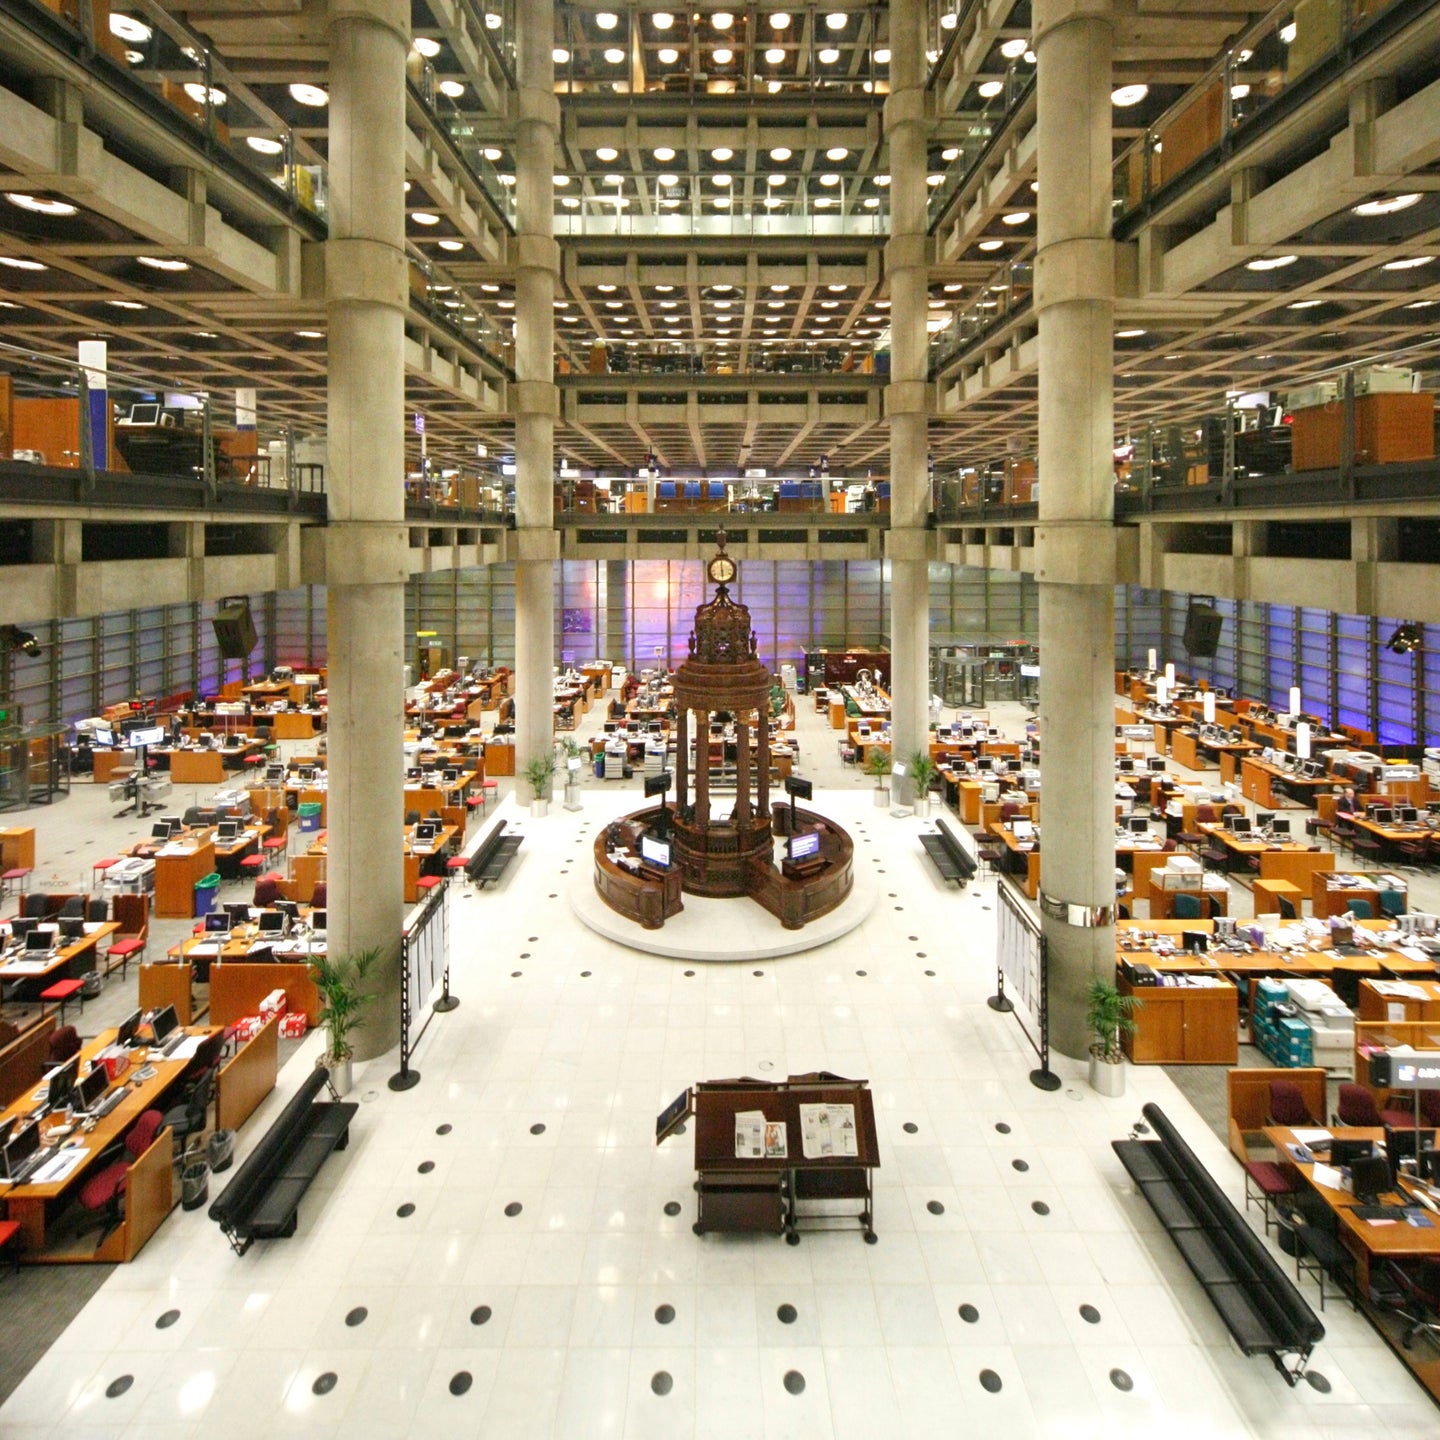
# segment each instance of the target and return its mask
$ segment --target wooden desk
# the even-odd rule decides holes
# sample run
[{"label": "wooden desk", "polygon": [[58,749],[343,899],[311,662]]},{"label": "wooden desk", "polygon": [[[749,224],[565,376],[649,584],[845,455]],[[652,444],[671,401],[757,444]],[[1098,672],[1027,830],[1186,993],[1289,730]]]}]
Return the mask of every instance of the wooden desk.
[{"label": "wooden desk", "polygon": [[35,865],[35,829],[31,827],[12,827],[0,830],[0,869],[24,868],[33,870]]},{"label": "wooden desk", "polygon": [[[694,1231],[796,1231],[801,1223],[797,1203],[808,1200],[856,1200],[863,1206],[858,1218],[868,1240],[874,1233],[871,1171],[880,1165],[872,1096],[865,1081],[830,1080],[813,1084],[800,1077],[771,1085],[750,1080],[713,1082],[696,1087],[694,1156],[697,1173],[698,1215]],[[857,1148],[856,1157],[807,1158],[803,1153],[800,1106],[814,1104],[837,1104],[854,1106]],[[761,1111],[768,1120],[786,1123],[788,1155],[783,1158],[736,1158],[735,1115],[745,1111]]]},{"label": "wooden desk", "polygon": [[1438,833],[1422,824],[1414,826],[1383,825],[1357,814],[1351,817],[1352,822],[1356,828],[1379,840],[1384,848],[1389,851],[1398,844],[1406,842],[1412,843],[1423,838],[1431,839]]},{"label": "wooden desk", "polygon": [[1267,852],[1290,853],[1307,853],[1310,847],[1298,842],[1274,842],[1255,837],[1250,834],[1238,834],[1219,824],[1199,824],[1198,831],[1221,844],[1228,853],[1226,871],[1244,867],[1243,862],[1250,856],[1264,856]]},{"label": "wooden desk", "polygon": [[[46,1250],[51,1230],[67,1202],[79,1192],[97,1160],[148,1108],[164,1109],[164,1097],[189,1066],[189,1059],[149,1059],[143,1050],[134,1051],[132,1068],[117,1082],[126,1084],[126,1098],[101,1120],[83,1141],[88,1158],[63,1180],[45,1184],[32,1183],[10,1188],[5,1197],[8,1218],[22,1225],[26,1261],[96,1261],[125,1263],[132,1259],[169,1212],[172,1205],[171,1174],[173,1153],[170,1130],[164,1130],[128,1173],[124,1224],[95,1242],[93,1231],[51,1252]],[[104,1031],[81,1050],[85,1063],[114,1041],[115,1030]],[[31,1105],[29,1090],[0,1117],[7,1120],[27,1113]],[[134,1070],[148,1061],[157,1072],[151,1079],[136,1084]],[[211,1029],[190,1032],[213,1034]]]},{"label": "wooden desk", "polygon": [[50,957],[42,970],[30,972],[23,952],[9,957],[0,966],[0,984],[20,984],[20,997],[27,1003],[32,1003],[44,989],[62,979],[77,978],[98,967],[98,944],[119,930],[118,922],[113,922],[93,923],[87,933],[63,946]]},{"label": "wooden desk", "polygon": [[1311,893],[1317,876],[1334,870],[1335,858],[1334,852],[1318,849],[1271,849],[1260,855],[1259,877],[1266,880],[1287,881],[1299,888],[1303,895]]},{"label": "wooden desk", "polygon": [[224,784],[225,770],[221,754],[216,749],[202,749],[177,749],[169,752],[171,781],[176,784],[213,785]]},{"label": "wooden desk", "polygon": [[285,989],[288,1012],[304,1013],[312,1028],[320,1019],[319,997],[308,963],[224,961],[211,963],[210,976],[210,1019],[214,1025],[227,1026],[244,1017],[257,1014],[260,1001],[276,989]]},{"label": "wooden desk", "polygon": [[280,1016],[273,1016],[220,1070],[217,1081],[216,1106],[216,1128],[237,1131],[273,1089],[278,1075],[278,1037]]},{"label": "wooden desk", "polygon": [[93,760],[92,781],[97,784],[108,784],[116,777],[115,772],[121,770],[128,771],[132,769],[135,762],[133,753],[125,749],[97,749],[92,752]]},{"label": "wooden desk", "polygon": [[[1421,992],[1422,998],[1381,994],[1370,980],[1360,981],[1358,1016],[1359,1020],[1387,1022],[1391,1020],[1390,1007],[1399,1005],[1403,1010],[1403,1022],[1440,1023],[1440,982],[1411,978],[1405,982]],[[1362,1071],[1356,1071],[1357,1078],[1362,1078]]]},{"label": "wooden desk", "polygon": [[1370,906],[1372,918],[1381,916],[1380,893],[1381,889],[1396,890],[1408,898],[1408,887],[1402,877],[1399,884],[1380,885],[1378,875],[1372,872],[1316,872],[1312,884],[1312,912],[1317,918],[1345,914],[1349,900],[1363,900]]},{"label": "wooden desk", "polygon": [[1291,796],[1277,791],[1276,786],[1282,784],[1289,790],[1306,797],[1306,802],[1312,806],[1317,796],[1332,789],[1336,782],[1332,776],[1306,777],[1295,771],[1280,768],[1253,757],[1242,758],[1240,769],[1241,794],[1262,809],[1272,810],[1292,803]]},{"label": "wooden desk", "polygon": [[643,864],[638,871],[633,871],[609,859],[606,829],[602,830],[593,843],[594,879],[596,891],[610,908],[648,929],[660,929],[666,919],[683,910],[680,869],[673,865],[667,870],[657,870]]},{"label": "wooden desk", "polygon": [[272,719],[271,734],[273,740],[313,739],[319,731],[324,728],[325,718],[323,711],[319,715],[304,711],[283,711],[275,714]]},{"label": "wooden desk", "polygon": [[1040,851],[1038,843],[1030,848],[1023,847],[1009,827],[999,826],[994,831],[1005,844],[1008,854],[1006,867],[1009,873],[1020,882],[1028,898],[1035,899],[1037,895],[1040,875]]},{"label": "wooden desk", "polygon": [[193,918],[195,914],[194,888],[197,882],[215,871],[215,847],[212,839],[188,840],[185,853],[170,855],[155,853],[155,869],[154,916],[158,919],[176,919]]},{"label": "wooden desk", "polygon": [[486,744],[484,751],[484,773],[490,777],[515,775],[515,761],[516,747],[512,744],[492,742]]},{"label": "wooden desk", "polygon": [[190,964],[164,963],[143,963],[139,968],[138,1003],[142,1009],[154,1011],[173,1004],[180,1023],[188,1026],[195,1017],[193,997],[193,973]]}]

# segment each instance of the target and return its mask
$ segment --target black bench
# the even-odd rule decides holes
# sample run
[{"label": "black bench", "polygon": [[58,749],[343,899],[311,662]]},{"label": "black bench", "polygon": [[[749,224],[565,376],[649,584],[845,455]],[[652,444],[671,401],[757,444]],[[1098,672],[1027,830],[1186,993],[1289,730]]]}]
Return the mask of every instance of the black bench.
[{"label": "black bench", "polygon": [[[1150,1102],[1141,1111],[1157,1138],[1114,1141],[1111,1145],[1225,1323],[1238,1348],[1247,1356],[1265,1354],[1293,1388],[1302,1376],[1313,1348],[1324,1338],[1325,1329],[1283,1269],[1198,1160],[1158,1106]],[[1293,1367],[1287,1356],[1298,1357]]]},{"label": "black bench", "polygon": [[497,882],[523,842],[523,835],[504,834],[506,822],[500,818],[476,847],[466,866],[466,870],[471,880],[483,887]]},{"label": "black bench", "polygon": [[944,881],[956,881],[960,885],[967,883],[976,873],[976,862],[960,840],[949,827],[945,819],[941,817],[935,821],[939,834],[922,834],[919,840]]},{"label": "black bench", "polygon": [[220,1225],[237,1254],[244,1254],[255,1239],[285,1238],[295,1233],[299,1203],[331,1151],[347,1147],[349,1125],[359,1106],[348,1102],[312,1102],[328,1082],[328,1071],[317,1066],[210,1208],[209,1217]]}]

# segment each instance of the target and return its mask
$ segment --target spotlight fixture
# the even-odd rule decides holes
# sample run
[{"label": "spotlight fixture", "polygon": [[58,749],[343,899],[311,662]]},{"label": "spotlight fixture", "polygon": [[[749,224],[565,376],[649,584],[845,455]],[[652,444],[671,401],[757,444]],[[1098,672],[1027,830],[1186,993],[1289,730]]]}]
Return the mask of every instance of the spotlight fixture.
[{"label": "spotlight fixture", "polygon": [[1419,625],[1412,622],[1406,622],[1397,627],[1386,643],[1386,648],[1396,654],[1409,654],[1419,649],[1424,639]]},{"label": "spotlight fixture", "polygon": [[33,633],[12,625],[0,626],[0,644],[9,649],[21,652],[33,658],[41,655],[41,644]]}]

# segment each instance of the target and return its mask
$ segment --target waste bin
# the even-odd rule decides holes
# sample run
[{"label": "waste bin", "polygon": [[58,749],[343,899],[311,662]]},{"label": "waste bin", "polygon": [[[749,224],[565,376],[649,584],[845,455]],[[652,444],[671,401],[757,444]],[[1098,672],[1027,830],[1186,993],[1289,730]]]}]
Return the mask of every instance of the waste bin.
[{"label": "waste bin", "polygon": [[318,802],[301,802],[298,807],[298,829],[303,832],[315,832],[320,829],[322,805]]},{"label": "waste bin", "polygon": [[210,1166],[204,1158],[196,1158],[188,1161],[181,1171],[182,1208],[187,1211],[199,1209],[208,1200],[209,1180],[211,1172]]},{"label": "waste bin", "polygon": [[1298,1240],[1296,1230],[1297,1224],[1303,1223],[1303,1217],[1295,1212],[1278,1207],[1275,1213],[1277,1242],[1283,1253],[1293,1256],[1297,1253]]},{"label": "waste bin", "polygon": [[216,907],[219,886],[222,879],[218,873],[213,872],[196,882],[194,889],[194,913],[196,917],[202,917],[211,913]]}]

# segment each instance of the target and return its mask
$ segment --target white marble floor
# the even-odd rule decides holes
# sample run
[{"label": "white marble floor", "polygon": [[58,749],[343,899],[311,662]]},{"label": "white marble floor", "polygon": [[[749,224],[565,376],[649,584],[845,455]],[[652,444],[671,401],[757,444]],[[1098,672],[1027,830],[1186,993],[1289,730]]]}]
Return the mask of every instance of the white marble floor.
[{"label": "white marble floor", "polygon": [[[135,1263],[117,1272],[0,1410],[0,1436],[272,1436],[694,1437],[1125,1436],[1434,1436],[1438,1412],[1364,1321],[1332,1303],[1314,1364],[1330,1388],[1289,1390],[1264,1361],[1243,1359],[1108,1148],[1154,1098],[1235,1198],[1242,1192],[1236,1164],[1158,1068],[1131,1070],[1129,1097],[1101,1100],[1063,1060],[1064,1089],[1046,1095],[1025,1081],[1032,1059],[1014,1022],[983,1005],[994,986],[992,885],[959,894],[937,882],[918,843],[919,822],[878,813],[862,787],[817,793],[816,806],[849,825],[880,894],[865,924],[819,951],[755,964],[704,965],[643,955],[597,937],[576,922],[563,888],[584,873],[602,806],[522,822],[529,838],[500,890],[453,899],[455,1013],[435,1017],[414,1058],[423,1082],[403,1095],[387,1089],[393,1055],[360,1072],[351,1148],[332,1157],[302,1207],[299,1234],[235,1258],[204,1212],[176,1212]],[[853,1231],[809,1235],[794,1249],[777,1238],[695,1236],[691,1140],[652,1144],[655,1113],[690,1082],[738,1074],[775,1075],[821,1068],[871,1080],[882,1143],[873,1247]],[[312,1061],[312,1038],[243,1138],[251,1145]]]}]

